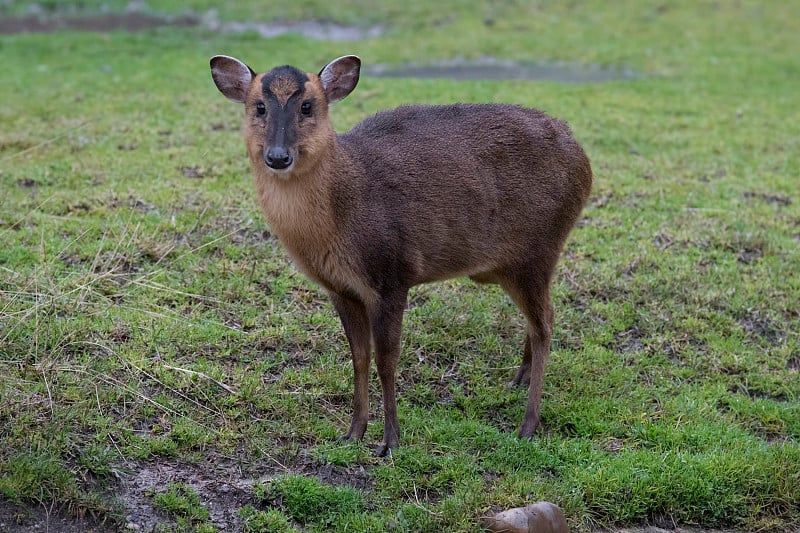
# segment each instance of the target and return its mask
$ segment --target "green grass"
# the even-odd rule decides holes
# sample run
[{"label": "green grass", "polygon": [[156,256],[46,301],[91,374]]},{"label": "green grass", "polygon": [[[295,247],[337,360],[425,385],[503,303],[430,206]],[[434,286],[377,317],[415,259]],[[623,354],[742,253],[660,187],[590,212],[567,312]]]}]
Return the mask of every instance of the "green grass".
[{"label": "green grass", "polygon": [[327,485],[312,477],[290,475],[273,480],[267,485],[256,485],[254,491],[255,497],[272,505],[278,504],[286,508],[291,517],[301,523],[315,523],[325,528],[329,528],[335,525],[342,529],[341,521],[348,519],[350,515],[361,515],[365,510],[361,493],[354,488],[345,486],[334,487]]},{"label": "green grass", "polygon": [[[797,5],[787,2],[403,2],[298,2],[176,3],[149,1],[147,10],[168,15],[217,7],[221,20],[329,19],[348,24],[388,24],[384,36],[354,43],[325,43],[290,35],[273,38],[164,27],[137,33],[62,33],[0,37],[4,66],[0,95],[0,491],[6,500],[122,520],[119,478],[153,463],[171,465],[240,462],[228,475],[254,481],[231,510],[247,531],[475,531],[481,514],[542,499],[560,504],[574,529],[649,523],[792,531],[800,526],[800,117]],[[512,434],[523,415],[526,392],[505,387],[519,361],[524,323],[502,292],[459,281],[416,288],[406,318],[398,382],[402,447],[388,460],[371,457],[383,425],[374,419],[363,444],[337,443],[349,422],[352,380],[346,341],[325,294],[293,269],[258,210],[239,130],[240,110],[215,91],[207,59],[217,53],[238,56],[260,70],[288,62],[312,71],[346,52],[359,54],[366,64],[484,57],[577,62],[631,68],[643,78],[583,86],[543,82],[464,82],[363,77],[354,95],[332,108],[334,124],[342,131],[375,111],[408,102],[507,101],[538,107],[568,121],[594,163],[596,182],[592,197],[567,246],[554,287],[556,327],[542,405],[543,430],[528,442]],[[216,527],[191,482],[178,481],[143,497],[187,530]],[[27,12],[26,2],[6,2],[0,15]],[[379,414],[379,385],[373,378],[370,393],[373,412]],[[100,2],[82,2],[85,11],[101,10]],[[101,2],[121,12],[127,2]]]},{"label": "green grass", "polygon": [[209,509],[201,503],[199,496],[190,486],[178,483],[169,483],[166,491],[153,494],[154,507],[163,511],[170,516],[176,518],[176,529],[181,530],[207,532],[216,530],[209,521],[210,515]]},{"label": "green grass", "polygon": [[271,509],[267,511],[256,510],[253,506],[247,506],[241,509],[240,515],[244,518],[243,530],[249,533],[294,533],[298,530],[291,526],[290,519],[277,509]]}]

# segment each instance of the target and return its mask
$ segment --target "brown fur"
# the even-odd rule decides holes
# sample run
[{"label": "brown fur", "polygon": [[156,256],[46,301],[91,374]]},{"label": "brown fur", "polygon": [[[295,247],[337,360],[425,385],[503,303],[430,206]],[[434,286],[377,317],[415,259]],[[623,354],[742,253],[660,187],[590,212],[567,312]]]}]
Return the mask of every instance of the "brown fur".
[{"label": "brown fur", "polygon": [[[553,325],[550,283],[562,247],[591,190],[592,176],[590,162],[565,123],[536,110],[501,104],[434,106],[405,106],[370,117],[347,133],[336,136],[328,119],[328,104],[349,95],[357,83],[360,61],[352,55],[333,61],[317,75],[282,66],[257,77],[249,67],[234,59],[219,55],[212,59],[212,73],[221,91],[232,100],[245,103],[244,134],[262,208],[272,228],[300,269],[329,292],[351,346],[355,378],[354,413],[346,439],[362,439],[368,420],[368,380],[370,356],[373,349],[382,386],[384,409],[384,439],[379,452],[384,453],[399,444],[399,424],[396,411],[395,377],[400,348],[400,331],[408,290],[417,284],[466,275],[481,283],[499,283],[527,318],[528,325],[521,366],[513,382],[530,386],[527,406],[519,434],[530,437],[538,426],[541,391]],[[291,161],[287,168],[269,168],[266,153],[276,148]],[[260,101],[270,110],[263,116],[255,110]],[[304,103],[314,108],[309,115],[301,110]]]},{"label": "brown fur", "polygon": [[269,85],[269,89],[276,97],[281,106],[285,106],[289,98],[294,94],[298,92],[301,88],[296,80],[279,77],[274,79]]}]

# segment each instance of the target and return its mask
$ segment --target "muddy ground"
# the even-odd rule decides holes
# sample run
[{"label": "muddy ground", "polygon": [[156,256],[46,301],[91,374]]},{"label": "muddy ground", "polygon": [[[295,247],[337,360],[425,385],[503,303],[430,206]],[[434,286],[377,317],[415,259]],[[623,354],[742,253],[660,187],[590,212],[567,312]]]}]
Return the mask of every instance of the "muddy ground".
[{"label": "muddy ground", "polygon": [[[153,531],[157,525],[169,525],[175,523],[157,510],[140,507],[128,513],[138,521],[130,521],[123,525],[100,523],[90,518],[72,518],[62,511],[44,508],[44,506],[25,508],[20,508],[0,499],[0,531],[7,533],[24,533],[37,532],[60,533],[109,533],[139,531],[146,532]],[[217,480],[206,484],[223,497],[211,503],[211,518],[220,531],[241,531],[241,520],[236,517],[234,511],[242,505],[243,498],[242,483],[230,483]],[[685,528],[665,529],[653,526],[597,531],[599,533],[738,533],[733,531],[712,530],[696,528]],[[179,471],[183,477],[187,472],[181,464],[164,468],[164,472]]]},{"label": "muddy ground", "polygon": [[[219,531],[242,531],[242,520],[237,513],[245,505],[260,506],[252,491],[257,482],[266,482],[281,474],[287,473],[286,468],[244,463],[237,459],[214,453],[207,453],[201,463],[192,463],[179,459],[161,459],[121,466],[119,481],[107,489],[124,509],[124,515],[118,523],[109,519],[104,522],[89,516],[79,517],[71,516],[66,510],[50,507],[46,504],[22,507],[14,505],[0,498],[0,533],[18,533],[36,531],[56,533],[138,531],[147,532],[154,531],[157,526],[175,526],[175,520],[154,506],[154,495],[164,491],[169,483],[180,483],[191,487],[197,494],[201,503],[210,510],[210,520]],[[347,485],[361,490],[368,489],[371,482],[362,466],[342,467],[319,463],[305,456],[299,456],[292,466],[290,472],[316,476],[321,482],[332,485]]]}]

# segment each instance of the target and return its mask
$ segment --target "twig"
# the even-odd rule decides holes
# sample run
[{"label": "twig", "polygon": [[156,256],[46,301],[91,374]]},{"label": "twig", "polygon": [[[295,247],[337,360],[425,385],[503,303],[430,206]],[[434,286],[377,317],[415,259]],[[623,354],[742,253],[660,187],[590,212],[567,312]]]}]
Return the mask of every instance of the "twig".
[{"label": "twig", "polygon": [[188,374],[198,376],[211,382],[230,393],[231,394],[237,394],[238,391],[234,388],[223,383],[209,376],[205,373],[183,368],[173,366],[164,364],[165,368],[174,370],[181,371]]},{"label": "twig", "polygon": [[105,416],[102,409],[99,397],[99,389],[97,383],[95,383],[95,396],[98,408],[98,410],[101,416]]},{"label": "twig", "polygon": [[50,407],[50,416],[52,421],[54,414],[54,404],[52,395],[49,383],[48,383],[46,375],[46,371],[42,368],[42,376],[47,390]]}]

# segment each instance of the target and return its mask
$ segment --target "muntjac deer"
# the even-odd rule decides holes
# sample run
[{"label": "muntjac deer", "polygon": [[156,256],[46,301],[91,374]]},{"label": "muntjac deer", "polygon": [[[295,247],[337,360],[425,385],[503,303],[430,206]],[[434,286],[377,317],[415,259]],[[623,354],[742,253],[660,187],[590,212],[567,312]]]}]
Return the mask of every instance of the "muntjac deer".
[{"label": "muntjac deer", "polygon": [[373,348],[383,396],[384,430],[379,456],[400,445],[395,386],[403,315],[411,286],[465,275],[478,282],[500,284],[528,320],[522,362],[512,383],[529,385],[528,402],[518,435],[529,438],[537,429],[545,366],[548,358],[554,319],[550,293],[551,280],[562,248],[590,193],[592,177],[591,163],[565,123],[537,110],[506,104],[408,105],[373,115],[343,134],[335,134],[329,118],[329,105],[350,95],[359,80],[361,60],[353,55],[335,59],[315,75],[285,65],[259,75],[238,59],[218,54],[210,62],[213,79],[222,94],[245,107],[243,131],[261,207],[271,227],[300,270],[327,290],[339,315],[351,349],[354,378],[353,416],[345,439],[362,439],[368,423],[368,380]]}]

